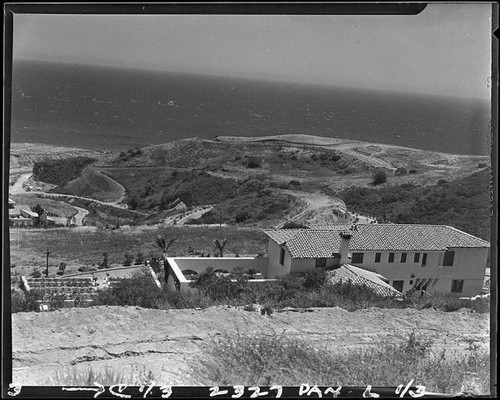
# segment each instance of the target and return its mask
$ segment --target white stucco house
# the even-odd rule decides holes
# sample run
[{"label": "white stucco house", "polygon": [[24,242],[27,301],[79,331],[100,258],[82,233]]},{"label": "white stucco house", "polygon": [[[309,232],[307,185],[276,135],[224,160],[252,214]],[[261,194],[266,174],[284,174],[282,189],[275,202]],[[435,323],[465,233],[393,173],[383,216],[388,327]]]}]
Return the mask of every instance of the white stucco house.
[{"label": "white stucco house", "polygon": [[351,264],[357,267],[380,274],[388,280],[391,286],[403,293],[422,289],[429,293],[455,293],[464,296],[473,296],[481,293],[486,267],[490,244],[486,241],[449,226],[439,225],[395,224],[360,224],[358,225],[335,225],[305,229],[276,229],[263,231],[268,237],[268,263],[266,275],[270,277],[305,271],[319,267],[335,267],[345,264]]}]

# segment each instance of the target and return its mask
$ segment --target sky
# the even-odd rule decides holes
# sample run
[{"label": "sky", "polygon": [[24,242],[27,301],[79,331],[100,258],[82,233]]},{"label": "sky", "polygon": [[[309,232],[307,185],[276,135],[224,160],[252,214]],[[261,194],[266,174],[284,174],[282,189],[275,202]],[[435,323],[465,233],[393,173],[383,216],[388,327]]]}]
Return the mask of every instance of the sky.
[{"label": "sky", "polygon": [[491,4],[485,3],[436,4],[432,2],[421,14],[404,16],[384,15],[120,15],[94,15],[14,14],[13,51],[14,59],[30,59],[151,69],[168,71],[235,76],[348,86],[355,87],[485,99],[491,97],[488,82],[491,72]]}]

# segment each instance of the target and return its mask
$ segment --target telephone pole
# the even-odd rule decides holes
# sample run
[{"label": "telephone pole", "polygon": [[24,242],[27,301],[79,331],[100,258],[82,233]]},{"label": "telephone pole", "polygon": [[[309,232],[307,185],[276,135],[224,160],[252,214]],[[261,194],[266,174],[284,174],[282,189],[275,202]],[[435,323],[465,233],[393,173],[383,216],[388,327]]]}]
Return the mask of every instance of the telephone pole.
[{"label": "telephone pole", "polygon": [[46,255],[46,277],[48,277],[49,273],[49,264],[48,260],[49,261],[50,250],[51,249],[47,248]]}]

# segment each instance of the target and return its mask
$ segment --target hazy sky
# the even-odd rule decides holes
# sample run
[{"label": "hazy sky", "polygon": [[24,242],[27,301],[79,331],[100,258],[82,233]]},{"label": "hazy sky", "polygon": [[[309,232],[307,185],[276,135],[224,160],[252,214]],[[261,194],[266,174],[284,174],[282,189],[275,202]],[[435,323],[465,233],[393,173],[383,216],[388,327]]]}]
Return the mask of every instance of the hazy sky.
[{"label": "hazy sky", "polygon": [[491,4],[429,4],[421,14],[415,16],[275,15],[54,15],[16,14],[14,18],[14,59],[35,59],[158,69],[162,70],[264,78],[438,94],[489,99],[488,77],[491,73]]}]

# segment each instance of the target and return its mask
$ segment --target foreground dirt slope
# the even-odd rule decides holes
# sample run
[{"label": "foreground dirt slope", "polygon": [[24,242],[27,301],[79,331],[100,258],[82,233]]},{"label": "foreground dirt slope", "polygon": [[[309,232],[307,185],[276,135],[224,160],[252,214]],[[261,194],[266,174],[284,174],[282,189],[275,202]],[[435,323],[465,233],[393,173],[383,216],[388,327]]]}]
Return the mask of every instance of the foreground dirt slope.
[{"label": "foreground dirt slope", "polygon": [[465,351],[471,341],[480,346],[481,350],[489,351],[489,315],[461,311],[446,313],[433,310],[402,310],[373,308],[355,312],[349,312],[339,308],[311,309],[305,312],[283,311],[266,316],[232,307],[213,307],[202,310],[155,310],[136,307],[118,307],[102,306],[83,309],[76,308],[44,313],[18,313],[13,315],[13,381],[25,385],[68,384],[55,378],[57,374],[71,369],[84,370],[90,366],[95,371],[110,367],[128,377],[134,371],[152,371],[161,384],[180,385],[200,385],[199,379],[190,375],[190,367],[206,356],[206,349],[211,347],[212,342],[227,335],[282,335],[303,340],[314,345],[326,345],[334,351],[342,352],[387,343],[400,343],[413,330],[418,334],[434,339],[434,350],[447,349],[448,353]]}]

